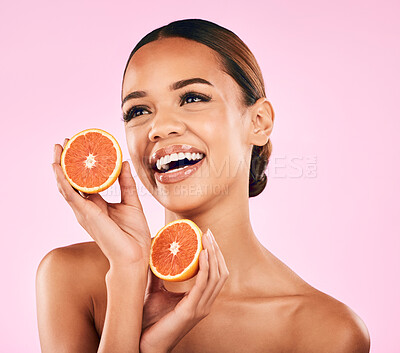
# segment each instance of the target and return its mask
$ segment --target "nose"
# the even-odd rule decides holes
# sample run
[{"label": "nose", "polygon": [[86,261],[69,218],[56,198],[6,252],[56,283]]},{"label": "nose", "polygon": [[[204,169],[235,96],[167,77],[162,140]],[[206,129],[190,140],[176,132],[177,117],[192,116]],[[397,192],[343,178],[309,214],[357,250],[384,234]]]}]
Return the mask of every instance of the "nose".
[{"label": "nose", "polygon": [[165,110],[163,111],[159,110],[154,116],[152,121],[151,128],[149,132],[149,141],[155,142],[159,139],[168,137],[171,135],[176,135],[178,136],[183,134],[186,128],[185,125],[177,115],[172,113]]}]

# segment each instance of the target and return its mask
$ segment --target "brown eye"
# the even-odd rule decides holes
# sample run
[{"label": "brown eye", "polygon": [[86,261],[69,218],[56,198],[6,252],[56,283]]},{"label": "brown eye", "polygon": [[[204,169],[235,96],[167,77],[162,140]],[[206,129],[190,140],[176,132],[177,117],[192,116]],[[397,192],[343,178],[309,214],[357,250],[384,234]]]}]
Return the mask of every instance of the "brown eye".
[{"label": "brown eye", "polygon": [[189,103],[203,102],[207,102],[211,100],[211,98],[212,97],[201,94],[200,94],[193,92],[187,92],[180,96],[181,100],[181,105],[183,105]]},{"label": "brown eye", "polygon": [[130,121],[131,119],[141,115],[150,114],[146,107],[140,107],[136,106],[129,109],[128,112],[123,114],[123,120],[126,122]]},{"label": "brown eye", "polygon": [[195,102],[202,101],[202,99],[200,97],[196,96],[190,96],[186,98],[185,101],[185,102],[190,103]]}]

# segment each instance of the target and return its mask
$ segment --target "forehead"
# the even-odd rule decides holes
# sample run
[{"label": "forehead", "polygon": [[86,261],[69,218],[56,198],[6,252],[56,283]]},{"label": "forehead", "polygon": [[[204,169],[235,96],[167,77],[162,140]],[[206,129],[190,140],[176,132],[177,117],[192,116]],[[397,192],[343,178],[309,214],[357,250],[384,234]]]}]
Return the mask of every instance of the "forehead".
[{"label": "forehead", "polygon": [[168,87],[172,83],[184,79],[199,77],[207,80],[211,82],[216,86],[222,88],[237,89],[235,80],[222,70],[222,65],[219,60],[219,54],[207,46],[200,43],[182,38],[164,38],[147,44],[142,47],[132,56],[125,75],[123,89],[123,97],[131,91],[140,90],[148,91]]}]

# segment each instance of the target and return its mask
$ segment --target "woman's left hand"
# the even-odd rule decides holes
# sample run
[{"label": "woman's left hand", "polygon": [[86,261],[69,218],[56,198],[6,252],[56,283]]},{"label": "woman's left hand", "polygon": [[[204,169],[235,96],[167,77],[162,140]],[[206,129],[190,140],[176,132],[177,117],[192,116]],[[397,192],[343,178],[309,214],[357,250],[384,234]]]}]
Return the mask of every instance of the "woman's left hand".
[{"label": "woman's left hand", "polygon": [[143,329],[140,344],[140,352],[145,353],[155,353],[170,352],[178,343],[193,327],[210,313],[212,305],[222,288],[229,275],[224,258],[215,240],[210,231],[211,238],[206,235],[202,237],[202,243],[204,248],[200,254],[200,266],[194,286],[188,292],[180,293],[169,292],[163,285],[162,280],[155,276],[149,268],[149,279],[146,291],[144,304],[142,325]]}]

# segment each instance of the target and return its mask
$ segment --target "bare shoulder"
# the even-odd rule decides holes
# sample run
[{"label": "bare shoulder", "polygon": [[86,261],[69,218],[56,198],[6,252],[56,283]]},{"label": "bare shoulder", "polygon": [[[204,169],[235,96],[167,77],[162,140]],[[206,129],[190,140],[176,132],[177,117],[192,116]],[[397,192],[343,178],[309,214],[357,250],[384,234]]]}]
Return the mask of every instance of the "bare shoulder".
[{"label": "bare shoulder", "polygon": [[97,287],[99,279],[104,281],[104,277],[109,268],[109,262],[95,242],[84,242],[54,249],[47,253],[41,261],[37,270],[37,279],[41,277],[50,277],[51,282],[61,282],[76,289],[75,293],[87,292],[91,286]]},{"label": "bare shoulder", "polygon": [[101,266],[101,268],[105,268],[109,267],[108,261],[98,246],[94,241],[89,241],[56,248],[47,253],[41,261],[38,270],[48,266],[53,265],[64,267],[71,271],[77,270],[81,273],[85,273],[85,269],[90,269],[94,266]]},{"label": "bare shoulder", "polygon": [[37,315],[40,341],[42,352],[52,352],[59,351],[59,347],[63,347],[64,352],[97,352],[99,337],[97,329],[95,312],[96,298],[105,291],[105,276],[109,267],[108,261],[96,244],[92,242],[85,242],[55,249],[46,254],[39,264],[36,275],[36,291]]},{"label": "bare shoulder", "polygon": [[350,308],[345,304],[326,294],[316,290],[308,295],[302,296],[302,309],[297,313],[295,323],[297,335],[296,351],[310,353],[314,352],[339,353],[368,353],[370,348],[370,337],[366,326],[359,316]]}]

